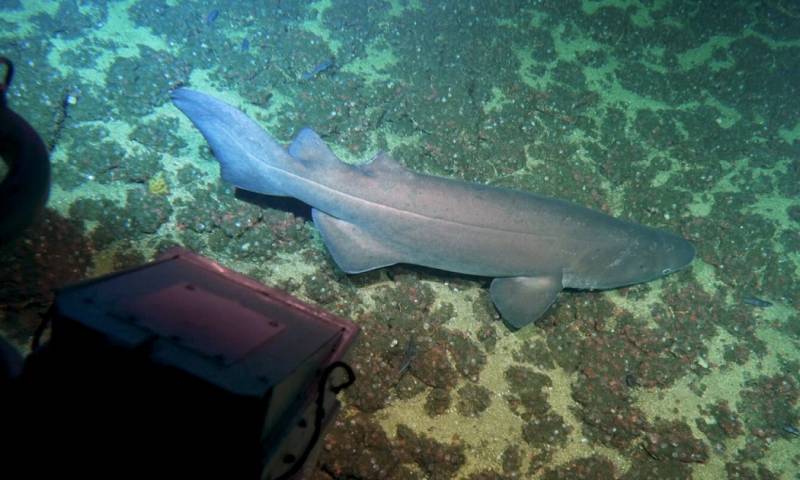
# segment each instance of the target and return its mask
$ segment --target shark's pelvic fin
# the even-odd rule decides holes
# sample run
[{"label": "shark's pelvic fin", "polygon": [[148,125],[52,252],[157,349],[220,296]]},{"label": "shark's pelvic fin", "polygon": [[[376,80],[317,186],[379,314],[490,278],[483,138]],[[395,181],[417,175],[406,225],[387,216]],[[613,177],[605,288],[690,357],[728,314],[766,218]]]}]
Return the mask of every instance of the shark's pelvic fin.
[{"label": "shark's pelvic fin", "polygon": [[346,273],[354,274],[387,266],[402,262],[399,254],[383,241],[375,237],[369,232],[355,224],[336,218],[316,209],[312,209],[312,217],[315,225],[320,232],[323,240],[337,265]]}]

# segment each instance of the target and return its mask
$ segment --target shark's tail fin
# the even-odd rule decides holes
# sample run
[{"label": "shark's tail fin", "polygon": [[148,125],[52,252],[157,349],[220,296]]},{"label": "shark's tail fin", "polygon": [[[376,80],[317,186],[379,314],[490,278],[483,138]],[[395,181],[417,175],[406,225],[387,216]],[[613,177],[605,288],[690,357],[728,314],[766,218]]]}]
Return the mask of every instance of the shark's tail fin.
[{"label": "shark's tail fin", "polygon": [[172,92],[172,101],[194,124],[207,140],[220,164],[223,179],[239,188],[263,194],[285,196],[286,194],[279,184],[281,175],[274,175],[275,169],[286,170],[295,161],[265,130],[239,110],[226,103],[208,95],[185,88],[180,88]]}]

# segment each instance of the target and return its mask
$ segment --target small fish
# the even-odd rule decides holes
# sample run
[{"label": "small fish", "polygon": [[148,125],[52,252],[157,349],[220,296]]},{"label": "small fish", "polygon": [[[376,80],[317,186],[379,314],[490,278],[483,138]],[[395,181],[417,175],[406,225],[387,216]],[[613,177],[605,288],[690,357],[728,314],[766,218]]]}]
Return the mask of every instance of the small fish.
[{"label": "small fish", "polygon": [[773,305],[773,303],[753,296],[746,296],[741,300],[746,304],[758,308],[765,308],[769,307]]},{"label": "small fish", "polygon": [[248,39],[246,38],[244,38],[241,43],[241,44],[240,48],[241,52],[246,52],[248,51],[250,47],[250,43]]},{"label": "small fish", "polygon": [[789,424],[782,426],[782,430],[787,433],[794,436],[800,437],[800,429],[799,429],[793,425]]},{"label": "small fish", "polygon": [[417,345],[414,337],[412,335],[408,340],[405,347],[404,351],[403,360],[399,369],[398,376],[401,376],[410,368],[411,364],[417,353]]},{"label": "small fish", "polygon": [[212,9],[208,14],[206,18],[206,24],[209,25],[213,23],[218,17],[220,13],[218,9]]},{"label": "small fish", "polygon": [[318,75],[334,67],[335,64],[333,59],[326,59],[318,64],[311,70],[307,72],[302,75],[303,80],[310,80],[314,78]]}]

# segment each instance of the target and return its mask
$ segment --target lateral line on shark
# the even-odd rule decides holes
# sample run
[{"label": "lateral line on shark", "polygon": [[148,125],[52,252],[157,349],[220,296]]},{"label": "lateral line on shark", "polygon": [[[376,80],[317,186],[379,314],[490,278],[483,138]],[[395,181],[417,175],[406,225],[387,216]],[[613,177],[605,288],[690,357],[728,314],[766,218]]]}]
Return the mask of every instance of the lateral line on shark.
[{"label": "lateral line on shark", "polygon": [[[302,183],[314,186],[360,202],[365,204],[379,207],[385,209],[410,215],[421,219],[440,222],[451,225],[456,225],[475,229],[483,231],[499,231],[538,238],[548,238],[553,239],[559,237],[556,235],[548,235],[537,232],[535,233],[505,228],[491,227],[449,220],[444,218],[425,215],[415,211],[398,208],[393,206],[368,200],[360,196],[357,196],[312,180],[294,173],[288,170],[277,167],[261,160],[248,151],[247,156],[258,162],[269,170],[281,172],[286,175]],[[246,151],[238,140],[234,137],[226,132],[226,136]],[[358,166],[354,166],[340,161],[343,165],[357,170]],[[582,243],[590,243],[595,240],[590,240],[574,239]]]}]

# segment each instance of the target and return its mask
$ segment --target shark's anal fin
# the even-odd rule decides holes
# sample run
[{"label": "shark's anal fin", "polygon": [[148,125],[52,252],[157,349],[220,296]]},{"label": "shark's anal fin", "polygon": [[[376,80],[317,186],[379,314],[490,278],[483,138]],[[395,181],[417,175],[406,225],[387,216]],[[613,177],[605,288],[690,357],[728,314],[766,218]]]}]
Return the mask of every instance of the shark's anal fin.
[{"label": "shark's anal fin", "polygon": [[391,247],[358,225],[336,218],[316,209],[312,209],[312,217],[315,225],[320,232],[323,240],[337,265],[346,273],[358,273],[391,265],[401,262],[400,254]]},{"label": "shark's anal fin", "polygon": [[531,277],[513,277],[497,278],[492,281],[490,291],[492,300],[506,323],[513,328],[518,329],[536,320],[552,305],[562,288],[562,282],[561,273]]}]

